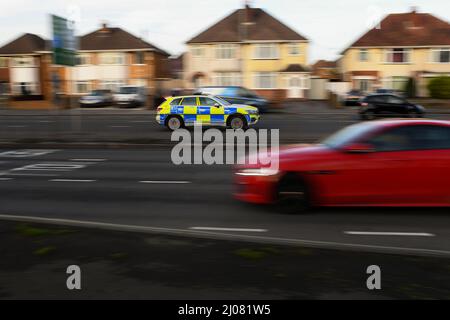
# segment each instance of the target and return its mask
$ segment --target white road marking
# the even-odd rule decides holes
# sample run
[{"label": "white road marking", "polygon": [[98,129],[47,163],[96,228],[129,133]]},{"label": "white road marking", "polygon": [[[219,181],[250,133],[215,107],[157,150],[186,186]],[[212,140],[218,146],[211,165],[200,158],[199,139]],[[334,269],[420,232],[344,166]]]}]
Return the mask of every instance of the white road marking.
[{"label": "white road marking", "polygon": [[92,162],[98,162],[105,161],[108,159],[71,159],[68,161],[74,161],[89,162],[89,161]]},{"label": "white road marking", "polygon": [[345,234],[354,235],[365,235],[386,236],[416,236],[429,237],[433,237],[436,235],[435,234],[419,232],[416,233],[412,232],[376,232],[356,231],[344,231]]},{"label": "white road marking", "polygon": [[28,126],[22,125],[9,125],[6,127],[11,128],[23,128]]},{"label": "white road marking", "polygon": [[266,232],[269,230],[265,229],[260,229],[240,228],[233,228],[215,227],[190,227],[189,229],[193,230],[218,231],[226,231],[245,232]]},{"label": "white road marking", "polygon": [[48,181],[55,182],[86,182],[84,183],[93,182],[97,181],[95,180],[89,180],[73,179],[52,179]]},{"label": "white road marking", "polygon": [[125,126],[119,125],[121,126],[118,125],[116,126],[109,126],[112,128],[128,128],[131,126]]},{"label": "white road marking", "polygon": [[43,174],[25,173],[12,173],[7,172],[3,173],[0,173],[0,175],[17,176],[31,176],[44,177],[55,176],[59,176],[59,174]]},{"label": "white road marking", "polygon": [[55,149],[22,149],[20,150],[15,150],[7,151],[0,153],[0,157],[17,158],[32,157],[44,155],[56,152],[61,150]]},{"label": "white road marking", "polygon": [[40,120],[37,122],[42,123],[53,123],[56,121],[46,120]]},{"label": "white road marking", "polygon": [[382,253],[392,253],[408,255],[436,256],[445,257],[450,257],[450,251],[446,250],[441,250],[418,248],[369,245],[327,241],[310,240],[262,236],[239,234],[232,234],[172,228],[132,225],[107,223],[103,222],[80,220],[47,218],[32,216],[27,216],[0,214],[0,219],[11,221],[28,222],[91,228],[97,229],[121,231],[155,234],[160,234],[191,237],[207,239],[228,240],[237,240],[246,241],[252,243],[273,244],[295,246],[302,246],[314,248],[324,248],[353,250],[360,251]]},{"label": "white road marking", "polygon": [[6,181],[13,180],[13,178],[0,178],[0,181]]},{"label": "white road marking", "polygon": [[188,184],[192,182],[188,181],[139,181],[140,183],[153,184]]},{"label": "white road marking", "polygon": [[51,163],[40,163],[28,165],[21,167],[12,169],[11,171],[70,171],[83,168],[86,167],[86,164],[63,163],[59,162],[55,162]]}]

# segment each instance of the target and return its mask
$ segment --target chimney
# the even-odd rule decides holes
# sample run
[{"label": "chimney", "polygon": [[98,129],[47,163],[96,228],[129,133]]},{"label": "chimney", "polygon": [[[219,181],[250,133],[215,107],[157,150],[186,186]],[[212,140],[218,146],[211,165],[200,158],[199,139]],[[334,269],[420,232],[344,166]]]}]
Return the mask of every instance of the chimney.
[{"label": "chimney", "polygon": [[109,27],[106,21],[105,21],[101,23],[101,29],[98,31],[103,34],[109,33],[110,29],[109,31]]},{"label": "chimney", "polygon": [[250,2],[251,1],[247,0],[245,1],[244,14],[244,23],[251,23],[252,21],[251,9]]},{"label": "chimney", "polygon": [[412,6],[411,9],[411,13],[413,13],[414,14],[418,12],[418,8],[416,6]]}]

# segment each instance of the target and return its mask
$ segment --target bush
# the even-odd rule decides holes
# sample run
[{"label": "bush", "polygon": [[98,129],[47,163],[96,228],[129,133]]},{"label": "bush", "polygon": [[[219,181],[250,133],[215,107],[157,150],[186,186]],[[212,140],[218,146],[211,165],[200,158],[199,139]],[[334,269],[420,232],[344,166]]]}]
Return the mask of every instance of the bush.
[{"label": "bush", "polygon": [[432,79],[429,83],[427,87],[429,91],[432,98],[443,99],[450,99],[450,77],[446,76],[441,76],[443,77],[439,77]]}]

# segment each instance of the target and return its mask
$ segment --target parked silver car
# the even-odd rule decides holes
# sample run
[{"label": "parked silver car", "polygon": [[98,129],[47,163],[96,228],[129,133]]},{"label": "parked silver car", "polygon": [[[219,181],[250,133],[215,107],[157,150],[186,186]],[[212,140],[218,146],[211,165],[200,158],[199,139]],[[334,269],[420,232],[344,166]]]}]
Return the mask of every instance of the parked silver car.
[{"label": "parked silver car", "polygon": [[146,105],[145,104],[147,97],[145,88],[140,86],[127,85],[125,86],[121,86],[118,91],[114,96],[114,101],[116,105],[126,107],[133,107]]}]

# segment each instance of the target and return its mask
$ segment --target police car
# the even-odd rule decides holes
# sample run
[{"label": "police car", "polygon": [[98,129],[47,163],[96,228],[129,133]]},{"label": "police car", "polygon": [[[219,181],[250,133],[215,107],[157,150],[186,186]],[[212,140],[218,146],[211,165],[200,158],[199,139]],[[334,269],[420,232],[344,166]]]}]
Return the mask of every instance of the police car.
[{"label": "police car", "polygon": [[210,126],[225,126],[234,129],[247,129],[249,126],[257,123],[260,117],[258,109],[255,107],[244,105],[232,104],[218,97],[209,95],[195,95],[191,96],[170,97],[157,108],[156,120],[160,125],[164,125],[172,131],[185,126],[190,126],[199,123]]}]

